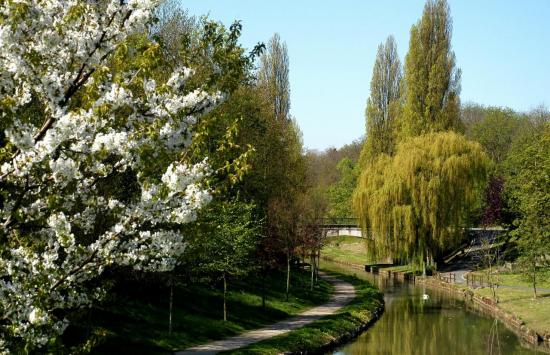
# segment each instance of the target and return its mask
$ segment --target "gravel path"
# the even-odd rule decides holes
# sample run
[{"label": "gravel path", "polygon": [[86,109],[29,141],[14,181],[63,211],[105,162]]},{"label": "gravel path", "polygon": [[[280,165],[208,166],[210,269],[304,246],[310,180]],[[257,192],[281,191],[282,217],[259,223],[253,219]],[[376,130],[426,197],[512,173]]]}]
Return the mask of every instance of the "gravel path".
[{"label": "gravel path", "polygon": [[349,283],[332,276],[320,273],[320,277],[332,283],[334,287],[334,291],[329,302],[323,305],[308,310],[292,318],[255,330],[244,333],[227,339],[193,347],[176,353],[177,355],[196,354],[215,354],[221,351],[225,351],[237,349],[269,338],[283,334],[295,329],[302,327],[323,317],[333,314],[352,300],[355,296],[355,291],[353,286]]}]

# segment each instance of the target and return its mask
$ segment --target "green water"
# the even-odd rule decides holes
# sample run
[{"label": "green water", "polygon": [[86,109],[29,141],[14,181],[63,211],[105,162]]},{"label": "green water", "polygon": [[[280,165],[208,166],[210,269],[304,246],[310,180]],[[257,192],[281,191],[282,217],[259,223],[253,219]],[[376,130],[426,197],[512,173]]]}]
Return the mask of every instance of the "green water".
[{"label": "green water", "polygon": [[[337,355],[352,354],[394,354],[401,355],[418,354],[422,355],[487,354],[536,354],[540,352],[523,347],[515,334],[510,331],[500,322],[469,309],[464,302],[442,292],[427,289],[408,283],[402,283],[391,279],[375,277],[367,273],[356,270],[339,268],[345,272],[355,274],[376,284],[385,296],[385,312],[375,324],[357,338],[332,353]],[[428,295],[428,299],[424,299],[423,294]]]}]

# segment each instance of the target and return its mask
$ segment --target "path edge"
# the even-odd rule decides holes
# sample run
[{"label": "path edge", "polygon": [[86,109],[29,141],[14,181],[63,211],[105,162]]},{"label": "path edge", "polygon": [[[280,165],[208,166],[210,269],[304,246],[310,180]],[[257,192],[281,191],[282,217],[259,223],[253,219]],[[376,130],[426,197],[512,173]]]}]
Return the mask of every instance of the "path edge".
[{"label": "path edge", "polygon": [[[315,327],[316,323],[324,320],[329,317],[340,317],[345,316],[348,311],[348,307],[352,307],[356,301],[371,299],[371,297],[366,295],[362,296],[357,290],[356,285],[363,283],[368,285],[377,291],[378,305],[369,309],[370,317],[359,324],[353,329],[340,333],[324,343],[305,349],[294,351],[281,348],[279,354],[290,355],[301,355],[322,354],[335,349],[356,338],[371,327],[384,314],[385,305],[382,293],[371,283],[351,275],[346,275],[330,270],[324,270],[327,274],[344,281],[349,282],[353,285],[356,291],[356,297],[349,303],[343,307],[336,313],[318,320],[301,328],[293,330],[285,334],[276,337],[271,339],[291,336],[293,332],[298,332],[302,329],[309,327]],[[239,354],[243,353],[251,353],[247,346],[233,351],[224,352],[221,354],[231,354],[235,352]],[[262,341],[255,344],[261,344]],[[270,339],[264,341],[270,341]]]},{"label": "path edge", "polygon": [[355,329],[342,334],[337,337],[329,342],[323,345],[306,350],[294,352],[285,352],[282,354],[289,355],[303,355],[322,354],[335,349],[347,343],[356,338],[366,331],[377,322],[384,312],[384,308],[383,304],[380,306],[375,308],[372,313],[372,317],[367,321],[360,325]]}]

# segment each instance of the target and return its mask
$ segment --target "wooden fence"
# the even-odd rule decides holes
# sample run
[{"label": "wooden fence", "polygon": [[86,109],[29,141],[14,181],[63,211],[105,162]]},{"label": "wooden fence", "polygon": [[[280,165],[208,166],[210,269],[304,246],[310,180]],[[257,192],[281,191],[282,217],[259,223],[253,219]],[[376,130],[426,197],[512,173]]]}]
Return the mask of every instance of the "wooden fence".
[{"label": "wooden fence", "polygon": [[456,274],[454,273],[441,273],[435,272],[433,276],[437,279],[443,282],[448,283],[455,283],[456,281]]}]

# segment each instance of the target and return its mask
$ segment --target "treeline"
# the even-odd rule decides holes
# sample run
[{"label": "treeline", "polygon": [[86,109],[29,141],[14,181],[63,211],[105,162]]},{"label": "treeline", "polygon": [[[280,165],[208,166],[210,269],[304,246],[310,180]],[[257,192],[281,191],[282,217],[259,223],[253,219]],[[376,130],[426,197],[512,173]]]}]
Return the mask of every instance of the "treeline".
[{"label": "treeline", "polygon": [[[548,233],[548,139],[549,111],[542,106],[524,114],[510,109],[460,103],[460,73],[451,47],[452,25],[449,6],[445,1],[430,1],[426,3],[422,17],[411,29],[409,49],[403,65],[398,55],[395,41],[392,36],[379,46],[375,60],[366,112],[366,135],[358,159],[355,151],[339,157],[339,162],[332,160],[332,167],[337,167],[340,176],[319,180],[318,186],[327,200],[329,214],[342,217],[357,216],[368,237],[368,249],[373,259],[388,257],[427,266],[447,253],[463,239],[463,227],[478,226],[501,226],[512,230],[524,260],[529,260],[533,272],[547,263]],[[321,154],[312,154],[315,162],[331,161],[332,150]]]}]

